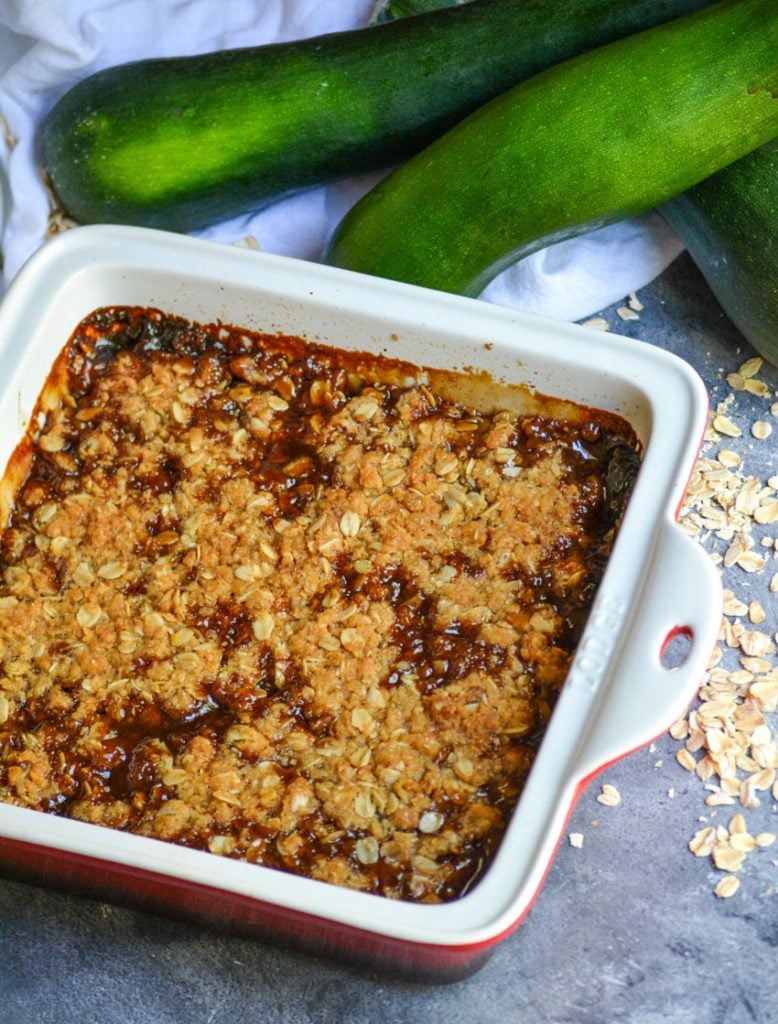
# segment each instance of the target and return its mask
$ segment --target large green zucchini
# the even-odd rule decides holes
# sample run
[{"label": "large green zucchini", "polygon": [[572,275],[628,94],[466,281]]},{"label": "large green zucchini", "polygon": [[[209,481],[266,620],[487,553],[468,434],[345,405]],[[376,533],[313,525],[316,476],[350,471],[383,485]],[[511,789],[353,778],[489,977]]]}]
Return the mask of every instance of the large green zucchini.
[{"label": "large green zucchini", "polygon": [[778,135],[778,4],[773,0],[725,0],[713,7],[616,42],[549,69],[485,105],[382,181],[347,214],[331,241],[326,257],[331,263],[359,271],[476,296],[498,271],[538,248],[647,210],[683,191]]},{"label": "large green zucchini", "polygon": [[747,339],[763,356],[778,366],[778,145],[776,141],[751,153],[662,206],[661,211],[681,237],[726,313]]},{"label": "large green zucchini", "polygon": [[375,8],[374,19],[380,22],[426,13],[459,4],[473,2],[473,0],[379,0]]},{"label": "large green zucchini", "polygon": [[295,190],[396,162],[413,153],[491,97],[548,66],[590,48],[709,4],[711,0],[555,0],[477,0],[468,4],[387,24],[295,42],[181,58],[138,61],[98,72],[73,87],[48,114],[43,127],[43,159],[55,192],[71,215],[80,222],[110,221],[188,230],[252,210]]}]

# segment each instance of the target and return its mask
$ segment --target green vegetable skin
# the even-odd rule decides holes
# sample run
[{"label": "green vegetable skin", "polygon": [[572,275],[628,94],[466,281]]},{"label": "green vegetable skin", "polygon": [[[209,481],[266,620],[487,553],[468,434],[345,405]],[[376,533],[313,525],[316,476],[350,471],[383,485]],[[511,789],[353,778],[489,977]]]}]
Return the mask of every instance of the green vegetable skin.
[{"label": "green vegetable skin", "polygon": [[654,207],[778,135],[778,4],[773,0],[725,0],[715,6],[593,51],[543,72],[484,106],[389,176],[350,210],[332,239],[325,259],[336,266],[475,296],[500,270],[536,249]]},{"label": "green vegetable skin", "polygon": [[491,97],[559,60],[710,3],[705,0],[556,0],[550,15],[548,0],[477,0],[472,3],[392,23],[290,43],[183,58],[140,61],[101,71],[73,87],[50,112],[43,126],[43,160],[56,193],[69,213],[80,222],[108,221],[189,230],[260,208],[283,195],[326,181],[391,164],[415,152]]},{"label": "green vegetable skin", "polygon": [[659,208],[681,237],[726,313],[747,339],[765,357],[778,366],[778,145],[776,141],[746,156]]},{"label": "green vegetable skin", "polygon": [[380,0],[376,6],[376,17],[379,21],[395,19],[427,12],[464,3],[473,2],[473,0]]}]

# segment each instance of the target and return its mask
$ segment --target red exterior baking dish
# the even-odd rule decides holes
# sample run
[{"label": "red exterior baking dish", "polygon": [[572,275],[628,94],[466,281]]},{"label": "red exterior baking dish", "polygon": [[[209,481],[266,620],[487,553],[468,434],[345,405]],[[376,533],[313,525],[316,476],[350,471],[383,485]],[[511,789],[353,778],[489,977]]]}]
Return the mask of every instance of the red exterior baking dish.
[{"label": "red exterior baking dish", "polygon": [[[630,502],[571,668],[527,782],[495,858],[478,883],[461,898],[437,906],[391,900],[140,836],[0,803],[0,871],[46,884],[64,884],[90,895],[183,915],[421,980],[451,980],[473,972],[525,915],[542,883],[576,797],[595,772],[657,736],[686,709],[700,683],[719,628],[722,596],[718,576],[705,554],[674,522],[706,426],[707,396],[701,381],[684,362],[648,345],[456,297],[324,267],[158,232],[114,227],[75,228],[48,244],[23,269],[0,308],[1,466],[6,465],[25,430],[50,367],[80,320],[101,305],[150,306],[200,322],[219,321],[269,333],[300,335],[325,345],[383,353],[424,366],[484,371],[499,381],[617,413],[630,421],[644,448],[643,461]],[[662,655],[669,639],[680,630],[691,638],[689,653],[681,668],[666,668]]]}]

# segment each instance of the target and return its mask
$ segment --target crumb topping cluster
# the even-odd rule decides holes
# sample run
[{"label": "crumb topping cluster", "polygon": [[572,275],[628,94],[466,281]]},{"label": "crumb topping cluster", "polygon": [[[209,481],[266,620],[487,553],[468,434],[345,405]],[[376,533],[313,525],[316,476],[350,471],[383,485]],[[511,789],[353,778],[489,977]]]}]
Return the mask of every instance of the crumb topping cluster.
[{"label": "crumb topping cluster", "polygon": [[397,898],[439,902],[459,896],[473,883],[498,844],[571,659],[637,467],[636,440],[623,420],[585,409],[576,422],[469,408],[438,395],[420,370],[394,361],[221,326],[199,326],[146,309],[99,309],[79,326],[68,347],[66,393],[27,444],[30,465],[0,540],[0,800],[142,834]]}]

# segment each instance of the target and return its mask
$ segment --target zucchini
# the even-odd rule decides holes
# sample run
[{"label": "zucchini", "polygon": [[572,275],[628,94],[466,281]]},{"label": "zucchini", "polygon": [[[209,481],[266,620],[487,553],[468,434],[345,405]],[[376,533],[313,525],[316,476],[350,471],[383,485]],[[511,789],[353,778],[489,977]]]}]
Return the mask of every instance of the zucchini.
[{"label": "zucchini", "polygon": [[778,135],[778,4],[773,0],[724,0],[712,7],[621,40],[546,70],[485,105],[383,180],[348,212],[331,239],[324,259],[341,267],[469,295],[478,295],[499,271],[538,248],[647,210],[681,192]]},{"label": "zucchini", "polygon": [[684,242],[725,312],[746,339],[767,359],[778,366],[778,145],[776,141],[746,156],[679,196],[662,205],[660,210]]},{"label": "zucchini", "polygon": [[381,22],[411,16],[465,3],[472,2],[472,0],[379,0],[374,10],[373,19]]},{"label": "zucchini", "polygon": [[181,58],[144,60],[100,71],[74,86],[52,109],[43,123],[43,159],[53,188],[69,215],[81,222],[109,221],[188,231],[259,208],[282,196],[310,186],[390,164],[408,157],[478,106],[520,80],[564,58],[711,2],[694,0],[558,0],[550,18],[547,0],[476,0],[472,3],[390,23],[293,42]]}]

